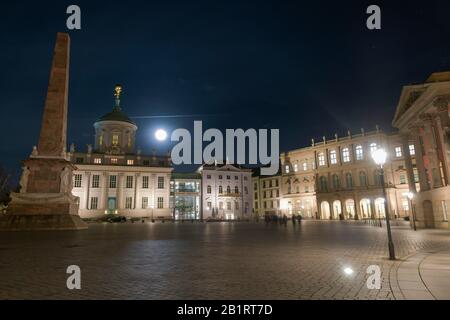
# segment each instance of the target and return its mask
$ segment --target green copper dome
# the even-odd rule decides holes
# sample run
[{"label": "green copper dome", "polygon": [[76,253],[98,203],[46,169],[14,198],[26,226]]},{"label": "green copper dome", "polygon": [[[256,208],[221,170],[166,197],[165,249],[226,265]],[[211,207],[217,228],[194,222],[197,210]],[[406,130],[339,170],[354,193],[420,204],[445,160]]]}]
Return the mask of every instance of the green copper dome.
[{"label": "green copper dome", "polygon": [[133,121],[123,112],[122,111],[120,107],[117,106],[113,108],[112,112],[106,114],[99,118],[96,122],[107,121],[118,121],[131,123],[131,124],[135,125],[137,124]]},{"label": "green copper dome", "polygon": [[122,112],[120,105],[120,98],[122,91],[122,86],[118,84],[118,85],[115,86],[115,106],[111,112],[104,115],[95,122],[99,122],[106,121],[118,121],[130,123],[134,125],[136,125],[136,123],[129,118],[124,112]]}]

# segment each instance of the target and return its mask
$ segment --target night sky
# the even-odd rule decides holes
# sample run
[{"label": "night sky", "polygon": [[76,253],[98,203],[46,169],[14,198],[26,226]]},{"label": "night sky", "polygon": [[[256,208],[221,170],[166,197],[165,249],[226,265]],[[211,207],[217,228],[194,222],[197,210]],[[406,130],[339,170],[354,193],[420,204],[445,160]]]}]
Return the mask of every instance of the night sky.
[{"label": "night sky", "polygon": [[[0,164],[17,172],[20,160],[27,158],[38,139],[56,32],[69,32],[72,40],[71,57],[68,143],[74,142],[79,150],[85,150],[88,143],[93,143],[93,122],[112,109],[114,84],[121,83],[123,87],[122,108],[139,126],[137,145],[147,154],[154,145],[160,153],[167,153],[169,143],[157,143],[153,137],[153,130],[162,127],[170,131],[176,128],[192,128],[194,120],[203,120],[205,128],[280,128],[281,150],[289,150],[309,145],[311,138],[321,139],[322,135],[346,134],[347,130],[359,131],[361,127],[371,130],[378,124],[385,130],[392,130],[391,123],[402,85],[424,81],[432,72],[450,70],[450,44],[449,1],[273,1],[96,1],[16,1],[2,4],[0,8],[0,105]],[[372,32],[366,28],[366,8],[371,4],[378,4],[382,10],[382,30]],[[66,30],[66,7],[71,4],[80,5],[82,12],[82,31]]]}]

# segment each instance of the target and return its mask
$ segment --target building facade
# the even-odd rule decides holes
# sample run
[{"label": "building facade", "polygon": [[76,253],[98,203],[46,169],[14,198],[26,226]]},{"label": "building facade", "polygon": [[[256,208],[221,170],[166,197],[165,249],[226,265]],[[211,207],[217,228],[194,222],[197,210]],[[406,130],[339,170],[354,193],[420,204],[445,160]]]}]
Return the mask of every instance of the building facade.
[{"label": "building facade", "polygon": [[402,91],[392,125],[398,129],[403,142],[403,147],[412,143],[415,148],[416,158],[406,157],[405,164],[408,176],[413,176],[414,172],[418,172],[419,184],[410,184],[409,188],[415,195],[413,202],[418,227],[435,228],[450,228],[448,220],[450,212],[450,123],[449,113],[450,92],[450,72],[433,73],[425,83],[405,86]]},{"label": "building facade", "polygon": [[408,191],[408,177],[405,166],[405,156],[415,158],[413,145],[403,146],[399,135],[384,133],[377,129],[377,131],[353,135],[349,132],[347,136],[343,137],[336,136],[330,140],[323,138],[321,142],[313,141],[310,147],[300,149],[288,152],[281,156],[282,170],[281,193],[283,197],[281,207],[288,215],[299,214],[305,218],[328,219],[356,219],[379,218],[385,217],[383,190],[380,182],[379,171],[371,156],[371,152],[379,148],[385,149],[389,155],[388,160],[384,167],[386,189],[389,209],[392,217],[402,218],[410,215],[409,201],[407,197]]},{"label": "building facade", "polygon": [[173,173],[172,175],[170,195],[171,199],[171,208],[173,212],[173,218],[176,220],[202,220],[201,199],[201,175],[198,173]]},{"label": "building facade", "polygon": [[95,139],[94,148],[89,144],[87,152],[78,152],[72,143],[68,155],[70,160],[76,167],[73,177],[73,194],[79,198],[79,213],[82,218],[98,218],[106,214],[115,214],[130,217],[146,217],[156,219],[164,219],[172,217],[169,200],[170,194],[170,184],[172,168],[169,156],[163,157],[155,155],[144,155],[139,151],[135,152],[135,137],[138,127],[122,110],[120,106],[121,87],[117,85],[115,95],[116,99],[113,110],[96,121],[94,125],[95,131]]},{"label": "building facade", "polygon": [[252,176],[252,170],[243,168],[229,164],[219,165],[209,165],[205,164],[199,168],[198,172],[202,175],[202,203],[203,219],[210,219],[233,220],[242,219],[248,219],[252,217],[253,209]]},{"label": "building facade", "polygon": [[270,216],[275,215],[279,216],[281,213],[281,201],[282,197],[281,192],[281,175],[279,171],[276,175],[264,176],[259,173],[261,172],[260,168],[256,168],[253,172],[252,180],[253,188],[253,210],[255,217],[263,218],[267,215]]}]

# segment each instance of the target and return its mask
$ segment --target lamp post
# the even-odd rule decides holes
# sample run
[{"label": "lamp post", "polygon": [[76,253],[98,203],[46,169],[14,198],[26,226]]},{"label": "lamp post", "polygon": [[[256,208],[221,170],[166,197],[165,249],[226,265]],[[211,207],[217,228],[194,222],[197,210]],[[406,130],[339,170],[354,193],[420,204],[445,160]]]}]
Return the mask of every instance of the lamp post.
[{"label": "lamp post", "polygon": [[414,209],[412,200],[414,196],[414,193],[412,192],[408,192],[407,196],[409,200],[409,203],[412,217],[413,227],[414,231],[417,231],[416,226],[415,220],[416,221],[415,215],[415,211]]},{"label": "lamp post", "polygon": [[379,175],[383,193],[386,222],[388,239],[389,259],[391,260],[395,260],[395,254],[394,245],[392,239],[390,224],[390,220],[388,208],[386,191],[385,187],[384,176],[384,169],[383,167],[386,161],[387,155],[386,151],[380,148],[372,152],[372,157],[374,161],[379,168]]}]

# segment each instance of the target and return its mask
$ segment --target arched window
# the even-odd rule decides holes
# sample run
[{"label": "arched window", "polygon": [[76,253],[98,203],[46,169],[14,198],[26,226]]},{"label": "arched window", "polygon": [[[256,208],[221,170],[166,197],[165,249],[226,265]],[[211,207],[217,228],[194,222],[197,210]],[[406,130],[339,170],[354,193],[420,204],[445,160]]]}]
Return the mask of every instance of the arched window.
[{"label": "arched window", "polygon": [[334,174],[332,178],[333,184],[333,189],[335,190],[339,190],[340,186],[340,183],[338,175]]},{"label": "arched window", "polygon": [[227,186],[227,194],[230,194],[231,193],[231,189],[230,186]]},{"label": "arched window", "polygon": [[321,176],[320,179],[320,190],[323,192],[327,192],[328,190],[327,182],[327,178],[325,176]]},{"label": "arched window", "polygon": [[238,194],[239,193],[239,189],[238,186],[235,186],[235,194]]},{"label": "arched window", "polygon": [[366,173],[363,171],[362,170],[359,174],[360,186],[363,187],[367,187],[367,180]]},{"label": "arched window", "polygon": [[356,149],[356,160],[363,160],[364,156],[363,151],[363,149],[361,145],[357,145],[355,151]]},{"label": "arched window", "polygon": [[219,194],[222,194],[223,192],[223,188],[220,184],[219,189]]},{"label": "arched window", "polygon": [[212,190],[211,186],[209,184],[207,187],[207,193],[210,194],[211,194]]},{"label": "arched window", "polygon": [[352,175],[349,171],[347,174],[346,172],[346,183],[347,189],[353,189],[353,182]]}]

